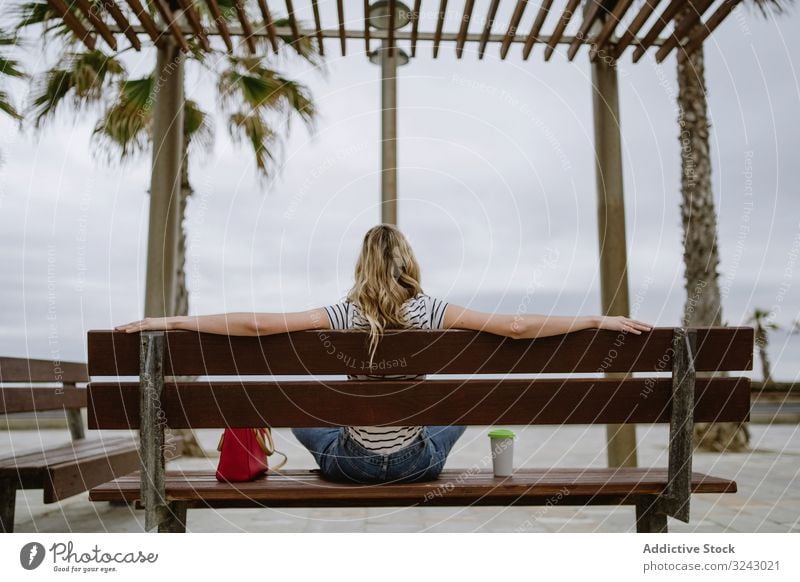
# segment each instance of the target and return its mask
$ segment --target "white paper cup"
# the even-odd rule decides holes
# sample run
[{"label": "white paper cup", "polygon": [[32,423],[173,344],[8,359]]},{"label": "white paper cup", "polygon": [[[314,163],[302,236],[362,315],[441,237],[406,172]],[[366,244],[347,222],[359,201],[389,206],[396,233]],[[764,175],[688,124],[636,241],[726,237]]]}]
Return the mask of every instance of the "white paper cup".
[{"label": "white paper cup", "polygon": [[489,433],[494,475],[498,477],[502,477],[511,476],[513,472],[513,463],[514,433],[506,429],[493,430]]}]

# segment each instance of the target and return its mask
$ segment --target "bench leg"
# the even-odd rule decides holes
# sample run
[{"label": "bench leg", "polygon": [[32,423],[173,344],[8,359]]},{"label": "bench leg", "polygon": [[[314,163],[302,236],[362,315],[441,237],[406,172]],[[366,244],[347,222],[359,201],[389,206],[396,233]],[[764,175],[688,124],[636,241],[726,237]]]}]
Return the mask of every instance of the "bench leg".
[{"label": "bench leg", "polygon": [[657,496],[644,496],[636,500],[636,529],[637,533],[668,533],[667,520],[667,516],[660,500]]},{"label": "bench leg", "polygon": [[15,507],[17,484],[11,479],[0,479],[0,533],[12,533],[14,524],[15,512]]},{"label": "bench leg", "polygon": [[73,440],[80,440],[85,438],[85,432],[81,410],[82,409],[67,409],[66,414],[68,426]]},{"label": "bench leg", "polygon": [[182,501],[172,501],[168,503],[169,514],[161,521],[158,527],[158,533],[185,533],[187,513],[187,503]]}]

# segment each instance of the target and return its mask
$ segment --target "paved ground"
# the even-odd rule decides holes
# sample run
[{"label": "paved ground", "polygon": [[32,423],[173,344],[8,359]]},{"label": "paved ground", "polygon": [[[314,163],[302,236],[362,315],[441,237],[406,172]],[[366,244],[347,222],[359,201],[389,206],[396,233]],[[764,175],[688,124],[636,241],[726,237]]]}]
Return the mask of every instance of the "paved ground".
[{"label": "paved ground", "polygon": [[[558,507],[506,508],[478,507],[474,508],[263,509],[189,510],[188,531],[204,532],[273,531],[288,532],[549,532],[634,531],[634,508],[580,508]],[[694,496],[692,500],[692,521],[689,525],[670,519],[670,531],[729,532],[800,532],[800,426],[785,424],[777,425],[750,425],[752,452],[733,454],[695,453],[694,470],[737,480],[739,494]],[[16,532],[56,532],[141,531],[142,513],[125,507],[89,502],[87,492],[56,504],[43,505],[41,491],[19,492],[16,509]],[[539,427],[520,429],[515,454],[516,466],[604,467],[604,427],[565,427]],[[485,427],[469,427],[448,461],[448,468],[467,468],[480,465],[489,447]],[[639,466],[666,466],[667,426],[638,425]],[[44,444],[63,443],[67,437],[64,430],[22,431],[0,432],[0,454]],[[312,468],[315,462],[286,429],[274,430],[278,448],[290,456],[289,468]],[[190,468],[214,468],[217,459],[186,459],[173,460],[169,465]],[[213,450],[221,431],[204,430],[197,433],[206,449]],[[100,434],[92,430],[89,438],[99,438]],[[118,431],[103,431],[113,436]]]}]

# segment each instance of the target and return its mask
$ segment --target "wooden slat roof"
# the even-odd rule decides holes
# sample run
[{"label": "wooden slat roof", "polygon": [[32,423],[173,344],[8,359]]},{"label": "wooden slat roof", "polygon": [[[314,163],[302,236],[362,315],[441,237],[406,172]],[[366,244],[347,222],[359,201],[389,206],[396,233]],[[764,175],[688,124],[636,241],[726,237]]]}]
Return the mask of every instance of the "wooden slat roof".
[{"label": "wooden slat roof", "polygon": [[[327,1],[309,0],[234,0],[230,15],[216,0],[155,0],[149,4],[138,0],[47,0],[71,30],[89,49],[106,45],[114,51],[131,46],[136,50],[172,36],[182,50],[210,51],[215,49],[254,54],[277,51],[279,36],[292,42],[311,37],[322,53],[337,48],[345,56],[347,39],[363,39],[366,53],[386,40],[392,50],[397,46],[413,56],[430,54],[435,58],[448,55],[504,58],[518,54],[526,61],[540,44],[545,61],[556,55],[572,61],[585,46],[589,59],[604,58],[617,59],[630,52],[635,63],[650,51],[659,63],[675,51],[681,59],[704,42],[741,0],[405,0],[411,11],[411,21],[401,29],[388,31],[368,28],[368,0]],[[675,27],[674,16],[687,10],[689,14],[681,26]]]}]

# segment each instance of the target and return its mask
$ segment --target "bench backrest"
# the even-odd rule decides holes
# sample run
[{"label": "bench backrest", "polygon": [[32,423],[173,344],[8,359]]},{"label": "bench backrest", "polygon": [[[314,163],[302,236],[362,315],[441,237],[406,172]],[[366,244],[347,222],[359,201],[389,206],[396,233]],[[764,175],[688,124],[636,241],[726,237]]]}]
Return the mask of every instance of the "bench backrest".
[{"label": "bench backrest", "polygon": [[[85,408],[87,404],[87,390],[76,385],[88,382],[89,376],[86,364],[82,363],[7,357],[0,357],[0,414],[7,414],[23,412],[36,412],[50,410]],[[1,386],[13,383],[25,386]],[[61,384],[54,387],[43,384]]]},{"label": "bench backrest", "polygon": [[[148,367],[164,379],[160,392],[160,418],[169,427],[219,428],[223,427],[439,424],[564,424],[670,422],[673,388],[673,369],[677,328],[657,328],[641,336],[601,330],[588,330],[544,338],[516,340],[485,333],[454,330],[409,330],[389,332],[380,342],[372,370],[368,369],[367,335],[360,331],[309,331],[258,337],[230,336],[180,331],[134,334],[110,331],[89,331],[88,339],[89,399],[89,428],[138,428],[141,394],[135,377]],[[693,368],[698,372],[728,372],[752,369],[754,329],[749,327],[689,328],[694,346]],[[745,377],[696,378],[694,400],[694,422],[748,421],[751,380]],[[436,378],[419,381],[372,381],[322,380],[315,375],[369,374],[469,374],[469,379]],[[181,382],[179,376],[236,376],[231,379]],[[240,376],[295,376],[301,379],[278,378],[268,381],[244,381]],[[619,373],[613,377],[575,377],[597,372]],[[524,378],[521,374],[557,374],[562,377]],[[647,373],[648,377],[630,377],[631,372]]]}]

